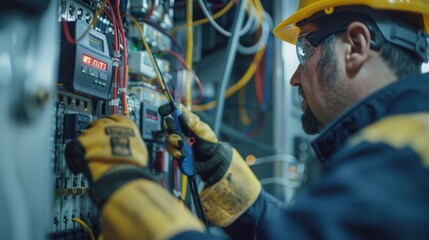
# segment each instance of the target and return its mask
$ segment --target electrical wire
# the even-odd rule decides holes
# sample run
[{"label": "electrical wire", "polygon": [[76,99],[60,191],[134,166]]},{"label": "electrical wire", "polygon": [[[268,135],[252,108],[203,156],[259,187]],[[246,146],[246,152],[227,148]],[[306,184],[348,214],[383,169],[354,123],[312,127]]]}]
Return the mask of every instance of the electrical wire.
[{"label": "electrical wire", "polygon": [[257,21],[260,22],[262,21],[262,16],[263,18],[262,14],[264,11],[262,4],[260,1],[261,0],[252,0],[253,5],[258,13],[259,13],[258,16],[259,20]]},{"label": "electrical wire", "polygon": [[[254,111],[253,115],[252,120],[249,118],[246,109],[246,99],[245,101],[246,93],[246,85],[239,91],[239,116],[241,121],[244,125],[249,126],[246,134],[250,136],[256,135],[262,127],[265,119],[265,115],[263,111],[262,114],[260,110],[262,108],[264,99],[263,92],[263,80],[261,70],[265,62],[266,56],[267,55],[263,55],[265,56],[259,66],[256,70],[254,74],[255,91],[256,95],[256,99],[258,103],[258,108]],[[261,114],[263,115],[261,118]],[[256,124],[256,129],[255,127]]]},{"label": "electrical wire", "polygon": [[265,66],[265,71],[264,92],[264,98],[262,106],[264,110],[267,106],[267,102],[268,104],[271,99],[272,85],[273,79],[272,75],[273,75],[273,36],[274,35],[270,34],[266,49],[265,64],[262,66]]},{"label": "electrical wire", "polygon": [[155,9],[155,4],[154,0],[151,0],[150,2],[151,4],[149,9],[147,13],[145,18],[143,19],[148,20],[151,18],[151,17]]},{"label": "electrical wire", "polygon": [[193,20],[193,7],[192,9],[193,1],[191,0],[186,0],[187,2],[186,20],[187,28],[187,44],[186,57],[186,61],[188,68],[187,72],[186,73],[186,86],[185,103],[186,107],[190,110],[192,109],[191,88],[191,74],[190,69],[192,69],[193,51],[193,28],[192,24]]},{"label": "electrical wire", "polygon": [[263,16],[264,16],[262,21],[261,28],[262,33],[258,40],[254,45],[247,47],[244,46],[239,43],[238,46],[238,50],[241,54],[250,55],[256,53],[262,46],[266,45],[270,33],[270,29],[272,29],[273,25],[272,19],[271,18],[268,13],[267,14],[264,10]]},{"label": "electrical wire", "polygon": [[62,23],[63,31],[67,41],[71,44],[75,44],[84,38],[95,25],[97,22],[99,17],[103,11],[106,5],[109,0],[104,0],[92,20],[88,27],[82,35],[75,39],[72,38],[68,28],[67,22],[66,21],[62,21]]},{"label": "electrical wire", "polygon": [[162,52],[166,52],[175,57],[179,62],[185,66],[188,71],[189,69],[194,77],[194,78],[199,90],[200,94],[200,95],[199,99],[191,101],[193,102],[191,103],[197,103],[203,100],[204,96],[204,90],[202,84],[200,80],[194,71],[189,67],[184,59],[177,53],[171,50],[167,50],[165,51],[159,51]]},{"label": "electrical wire", "polygon": [[91,229],[84,221],[78,218],[72,218],[72,219],[73,222],[77,222],[79,224],[87,231],[89,235],[91,240],[95,240],[95,238]]},{"label": "electrical wire", "polygon": [[[235,2],[235,0],[231,1],[223,8],[223,9],[216,13],[212,16],[213,19],[217,19],[224,15],[231,9]],[[208,18],[202,18],[204,19],[200,19],[193,22],[193,26],[201,25],[202,24],[210,22]],[[179,26],[172,29],[171,32],[172,33],[179,31],[186,28],[186,24]]]},{"label": "electrical wire", "polygon": [[124,15],[130,18],[136,26],[139,32],[144,46],[147,52],[154,69],[156,75],[163,92],[167,99],[169,103],[173,102],[173,98],[170,92],[167,90],[165,81],[164,79],[158,70],[157,65],[157,64],[149,47],[144,37],[143,32],[141,28],[139,23],[137,21],[132,15],[128,14]]},{"label": "electrical wire", "polygon": [[246,96],[246,86],[244,86],[244,87],[240,89],[238,94],[239,108],[239,117],[242,123],[247,126],[251,124],[251,121],[249,117],[245,108]]},{"label": "electrical wire", "polygon": [[237,13],[234,18],[232,29],[233,34],[232,35],[228,42],[227,53],[226,59],[223,65],[224,70],[220,84],[218,88],[218,94],[216,98],[217,104],[215,117],[215,121],[213,126],[213,130],[216,135],[220,134],[219,133],[222,121],[224,107],[225,97],[225,92],[224,92],[227,88],[229,80],[231,77],[232,69],[237,51],[237,47],[239,40],[239,33],[243,23],[245,15],[245,7],[246,1],[242,0],[239,5]]},{"label": "electrical wire", "polygon": [[256,97],[257,101],[260,107],[262,105],[264,100],[263,85],[263,81],[262,76],[261,69],[265,61],[266,55],[262,61],[263,62],[259,64],[261,65],[256,69],[254,76],[255,89]]},{"label": "electrical wire", "polygon": [[260,113],[258,119],[257,118],[254,122],[258,124],[253,124],[257,126],[253,126],[248,130],[246,130],[246,135],[250,137],[252,137],[259,133],[263,126],[265,122],[266,116],[265,112],[261,112],[263,113]]},{"label": "electrical wire", "polygon": [[251,64],[249,68],[240,80],[232,86],[226,91],[225,96],[230,96],[241,88],[250,81],[250,80],[252,76],[256,70],[265,51],[265,47],[263,47],[256,53],[254,59]]},{"label": "electrical wire", "polygon": [[106,9],[106,7],[103,11],[104,14],[108,17],[111,22],[115,21],[114,20],[110,14]]},{"label": "electrical wire", "polygon": [[[116,23],[116,19],[114,11],[110,1],[107,2],[107,3],[112,15],[108,15],[111,19],[113,25],[114,35],[114,55],[119,53],[119,35]],[[114,100],[117,99],[118,76],[119,66],[119,60],[117,56],[114,56],[113,60],[114,62],[113,69],[114,67],[113,80],[113,95],[112,97]],[[112,106],[113,114],[117,114],[117,108],[116,104],[112,104]]]},{"label": "electrical wire", "polygon": [[[263,47],[256,53],[252,62],[245,74],[242,76],[240,80],[226,90],[225,95],[224,97],[227,98],[234,94],[251,80],[251,78],[255,72],[265,51],[265,47]],[[205,104],[199,105],[194,105],[193,107],[193,111],[205,111],[210,109],[216,106],[217,102],[216,101],[212,101]]]},{"label": "electrical wire", "polygon": [[116,0],[116,7],[118,23],[118,26],[120,30],[123,47],[123,76],[121,89],[122,101],[122,107],[123,115],[128,116],[128,108],[126,98],[126,93],[128,74],[128,63],[127,48],[127,44],[126,42],[124,29],[120,12],[120,7],[119,0]]},{"label": "electrical wire", "polygon": [[[232,33],[224,29],[218,24],[217,23],[210,14],[205,5],[203,1],[204,0],[198,0],[198,2],[203,13],[209,21],[211,24],[218,32],[227,37],[231,37]],[[253,14],[249,13],[249,17],[247,22],[243,28],[244,29],[240,29],[239,36],[241,36],[247,33],[247,32],[250,28],[250,25],[252,22],[254,18],[251,16],[255,16]],[[247,6],[248,0],[243,0]],[[252,9],[252,8],[249,8],[251,13]],[[247,28],[248,23],[249,25]]]}]

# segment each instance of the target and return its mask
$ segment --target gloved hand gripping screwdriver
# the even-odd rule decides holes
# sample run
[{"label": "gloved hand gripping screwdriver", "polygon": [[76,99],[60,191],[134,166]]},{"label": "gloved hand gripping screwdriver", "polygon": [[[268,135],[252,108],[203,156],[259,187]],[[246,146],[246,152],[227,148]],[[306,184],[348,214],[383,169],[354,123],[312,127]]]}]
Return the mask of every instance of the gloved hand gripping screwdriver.
[{"label": "gloved hand gripping screwdriver", "polygon": [[[179,165],[180,169],[186,176],[191,177],[195,176],[196,172],[194,162],[194,157],[192,149],[189,141],[185,141],[187,140],[185,139],[182,149],[183,158],[179,160]],[[172,112],[170,113],[174,121],[176,128],[177,131],[185,135],[185,136],[189,136],[188,134],[182,131],[179,119],[182,114],[181,110],[179,108],[175,102],[174,101],[170,104],[171,106]]]},{"label": "gloved hand gripping screwdriver", "polygon": [[[204,213],[200,198],[199,197],[198,189],[196,181],[196,170],[194,160],[194,155],[190,143],[184,138],[184,144],[182,148],[182,158],[177,160],[179,163],[179,167],[183,174],[189,177],[188,178],[190,187],[190,191],[194,202],[197,215],[200,220],[208,227],[208,223]],[[162,89],[167,98],[168,102],[170,103],[171,109],[171,115],[173,119],[176,126],[176,130],[181,133],[185,136],[190,136],[190,134],[182,131],[180,120],[182,113],[173,97],[172,96],[159,69],[159,67],[156,61],[154,61],[155,65],[160,76],[160,81]]]}]

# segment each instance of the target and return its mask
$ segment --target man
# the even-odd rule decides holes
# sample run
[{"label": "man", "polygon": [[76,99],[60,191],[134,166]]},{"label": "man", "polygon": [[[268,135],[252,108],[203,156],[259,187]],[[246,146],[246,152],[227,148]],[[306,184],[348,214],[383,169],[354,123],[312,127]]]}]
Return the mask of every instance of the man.
[{"label": "man", "polygon": [[[318,156],[329,170],[321,182],[301,195],[292,207],[287,208],[262,190],[256,178],[244,163],[239,153],[228,144],[218,141],[211,129],[196,116],[182,108],[181,126],[196,139],[193,146],[198,173],[206,185],[201,195],[206,214],[211,223],[224,228],[230,237],[238,239],[429,239],[429,74],[421,74],[421,64],[428,61],[429,45],[429,2],[424,0],[395,1],[387,0],[368,1],[308,0],[301,2],[300,9],[274,29],[275,35],[285,41],[296,44],[300,64],[289,83],[298,87],[302,97],[303,129],[310,134],[321,133],[312,144]],[[103,208],[103,233],[106,239],[216,239],[204,231],[204,226],[158,185],[150,180],[150,174],[140,169],[146,165],[145,148],[134,125],[122,117],[115,116],[96,121],[88,131],[66,149],[67,161],[74,172],[82,170],[92,179],[93,197]],[[167,118],[165,124],[167,131],[167,148],[175,157],[180,158],[184,137],[176,131],[172,120]],[[165,106],[159,111],[166,115],[170,110]]]}]

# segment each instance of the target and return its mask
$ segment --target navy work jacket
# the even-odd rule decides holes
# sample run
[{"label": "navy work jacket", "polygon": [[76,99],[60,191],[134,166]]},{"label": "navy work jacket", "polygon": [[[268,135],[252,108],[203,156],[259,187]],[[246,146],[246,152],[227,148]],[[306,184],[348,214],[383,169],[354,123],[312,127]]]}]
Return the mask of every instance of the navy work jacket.
[{"label": "navy work jacket", "polygon": [[[252,206],[230,226],[225,229],[231,239],[341,239],[429,239],[429,73],[410,77],[398,81],[385,87],[359,102],[339,117],[322,132],[312,144],[318,158],[326,165],[327,172],[318,183],[298,196],[294,205],[289,207],[263,191]],[[217,239],[207,235],[193,234],[189,232],[182,234],[188,239]]]}]

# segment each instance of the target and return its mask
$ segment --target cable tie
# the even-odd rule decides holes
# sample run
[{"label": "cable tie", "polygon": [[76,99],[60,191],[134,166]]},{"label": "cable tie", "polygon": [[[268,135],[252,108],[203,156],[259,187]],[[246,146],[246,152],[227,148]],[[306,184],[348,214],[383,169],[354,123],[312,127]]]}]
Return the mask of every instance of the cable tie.
[{"label": "cable tie", "polygon": [[119,106],[119,99],[111,99],[113,100],[109,101],[109,106]]},{"label": "cable tie", "polygon": [[173,192],[172,192],[175,197],[179,199],[182,199],[181,193],[175,189],[173,189]]},{"label": "cable tie", "polygon": [[113,53],[113,57],[118,58],[122,57],[121,56],[120,52],[118,51],[114,51]]}]

